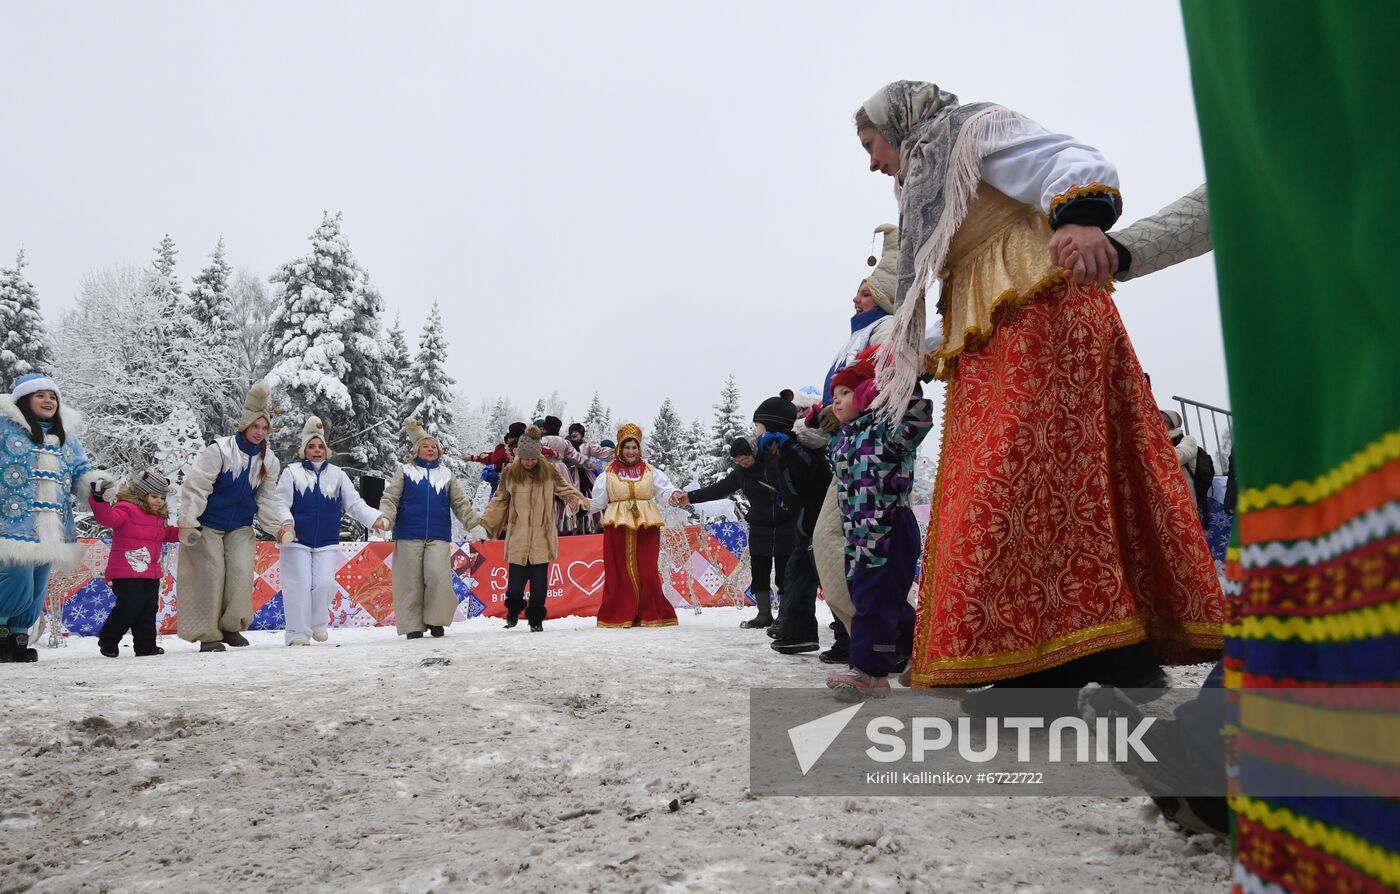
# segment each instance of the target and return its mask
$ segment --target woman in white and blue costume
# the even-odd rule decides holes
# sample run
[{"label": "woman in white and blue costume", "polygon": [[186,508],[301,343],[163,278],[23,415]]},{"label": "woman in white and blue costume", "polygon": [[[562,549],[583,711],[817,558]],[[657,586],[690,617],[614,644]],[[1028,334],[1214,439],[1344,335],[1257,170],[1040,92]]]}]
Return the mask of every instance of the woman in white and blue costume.
[{"label": "woman in white and blue costume", "polygon": [[28,632],[42,610],[51,568],[76,566],[83,549],[77,542],[74,527],[74,497],[85,498],[95,490],[101,496],[112,496],[117,485],[110,476],[92,469],[79,439],[84,425],[79,413],[60,405],[59,387],[50,377],[33,372],[20,378],[9,396],[0,396],[0,662],[36,662],[38,653],[28,646]]},{"label": "woman in white and blue costume", "polygon": [[295,541],[282,545],[279,563],[285,621],[285,642],[290,646],[326,641],[330,601],[336,590],[341,522],[345,513],[369,529],[384,530],[386,526],[382,514],[365,503],[343,469],[329,462],[330,451],[321,418],[312,415],[304,424],[295,462],[285,467],[277,483],[278,497],[290,510],[295,530]]}]

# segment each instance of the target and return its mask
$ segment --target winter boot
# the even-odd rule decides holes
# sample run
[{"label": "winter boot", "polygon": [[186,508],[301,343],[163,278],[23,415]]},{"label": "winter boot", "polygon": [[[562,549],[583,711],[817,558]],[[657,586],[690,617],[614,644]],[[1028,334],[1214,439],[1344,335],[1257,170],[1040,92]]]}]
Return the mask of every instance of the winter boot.
[{"label": "winter boot", "polygon": [[440,625],[428,625],[427,629],[433,638],[442,638],[445,634],[444,627]]},{"label": "winter boot", "polygon": [[879,699],[888,697],[890,692],[888,680],[884,677],[874,677],[857,668],[831,673],[826,679],[826,685],[832,690],[837,700],[845,702],[855,702],[867,697]]},{"label": "winter boot", "polygon": [[515,613],[508,614],[506,622],[504,626],[508,629],[517,626],[518,622],[518,615]]},{"label": "winter boot", "polygon": [[421,639],[424,635],[424,631],[417,631],[406,634],[406,638],[410,640]]},{"label": "winter boot", "polygon": [[326,642],[328,639],[328,632],[322,628],[318,630],[313,630],[312,639],[317,642]]},{"label": "winter boot", "polygon": [[840,620],[834,619],[829,626],[834,634],[834,641],[832,647],[819,655],[819,661],[830,664],[848,664],[850,655],[850,639],[849,634]]},{"label": "winter boot", "polygon": [[771,638],[779,638],[783,625],[786,609],[789,604],[788,600],[780,596],[778,610],[774,619],[774,623],[767,628],[766,633]]},{"label": "winter boot", "polygon": [[237,647],[245,647],[251,644],[240,632],[224,632],[222,638],[222,642],[228,646]]},{"label": "winter boot", "polygon": [[306,637],[298,635],[291,639],[287,644],[289,646],[309,646],[309,641]]},{"label": "winter boot", "polygon": [[108,658],[115,658],[119,657],[119,646],[116,644],[108,644],[99,642],[99,648],[100,654]]},{"label": "winter boot", "polygon": [[10,654],[9,661],[17,663],[28,663],[37,662],[38,656],[37,650],[28,646],[28,635],[23,633],[10,635],[8,639]]},{"label": "winter boot", "polygon": [[531,632],[543,632],[543,627],[542,623],[538,622],[532,622],[528,625]]},{"label": "winter boot", "polygon": [[223,642],[201,642],[199,650],[202,653],[225,652],[225,646]]},{"label": "winter boot", "polygon": [[9,628],[0,624],[0,663],[7,663],[11,662],[11,649],[9,639]]},{"label": "winter boot", "polygon": [[156,646],[151,651],[142,650],[135,653],[137,657],[146,657],[166,654],[165,651],[162,647]]},{"label": "winter boot", "polygon": [[753,593],[758,613],[755,618],[741,622],[740,627],[746,629],[769,628],[775,623],[771,613],[771,591],[757,591]]},{"label": "winter boot", "polygon": [[819,651],[821,646],[815,637],[809,639],[800,637],[786,638],[779,636],[769,645],[773,650],[783,654],[795,654]]}]

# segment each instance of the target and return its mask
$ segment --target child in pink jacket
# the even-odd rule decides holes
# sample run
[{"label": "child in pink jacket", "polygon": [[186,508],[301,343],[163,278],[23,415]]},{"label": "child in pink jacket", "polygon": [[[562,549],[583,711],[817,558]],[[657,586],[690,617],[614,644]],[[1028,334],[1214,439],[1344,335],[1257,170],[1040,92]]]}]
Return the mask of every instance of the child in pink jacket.
[{"label": "child in pink jacket", "polygon": [[105,575],[117,599],[99,634],[99,647],[102,655],[116,659],[120,641],[129,630],[133,637],[134,652],[138,656],[160,655],[165,651],[156,644],[156,617],[163,574],[161,559],[164,544],[178,542],[180,529],[169,523],[166,495],[170,485],[169,478],[147,470],[137,476],[121,491],[115,504],[110,505],[90,495],[89,501],[97,521],[112,530],[113,538]]}]

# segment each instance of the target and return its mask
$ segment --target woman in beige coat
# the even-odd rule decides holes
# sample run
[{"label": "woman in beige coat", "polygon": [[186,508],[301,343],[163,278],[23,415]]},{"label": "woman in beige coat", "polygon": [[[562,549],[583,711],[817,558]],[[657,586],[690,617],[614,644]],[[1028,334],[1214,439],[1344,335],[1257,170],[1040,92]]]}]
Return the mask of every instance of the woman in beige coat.
[{"label": "woman in beige coat", "polygon": [[[571,517],[588,498],[568,484],[553,465],[540,461],[542,429],[531,425],[519,439],[515,459],[502,470],[499,488],[484,512],[482,524],[494,538],[506,523],[505,555],[509,566],[506,606],[508,614],[506,628],[514,627],[523,608],[531,632],[540,632],[546,615],[546,597],[549,564],[558,557],[558,539],[554,509],[556,497],[566,502]],[[530,592],[529,605],[525,605],[524,592],[528,581]]]}]

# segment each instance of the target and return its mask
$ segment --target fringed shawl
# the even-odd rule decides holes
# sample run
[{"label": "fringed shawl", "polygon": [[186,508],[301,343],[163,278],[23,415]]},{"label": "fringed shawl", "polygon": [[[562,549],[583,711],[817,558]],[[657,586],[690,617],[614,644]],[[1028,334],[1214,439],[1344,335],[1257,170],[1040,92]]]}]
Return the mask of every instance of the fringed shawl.
[{"label": "fringed shawl", "polygon": [[896,190],[900,203],[900,241],[894,330],[886,350],[879,355],[877,378],[880,394],[874,405],[886,422],[897,423],[924,367],[924,342],[926,326],[925,295],[942,270],[952,238],[964,219],[981,177],[982,159],[1010,139],[1028,120],[1005,107],[989,103],[960,105],[956,96],[926,82],[899,81],[886,85],[862,106],[885,139],[900,150],[901,170]]}]

